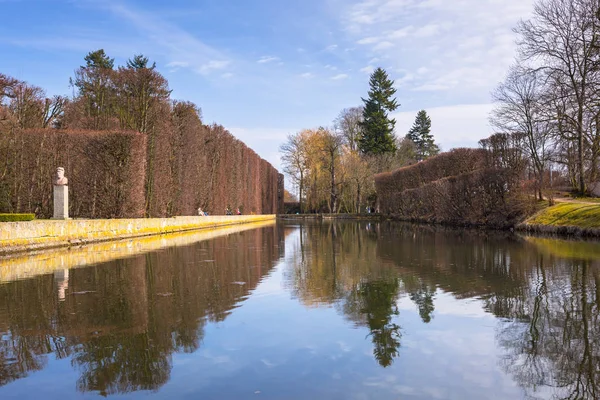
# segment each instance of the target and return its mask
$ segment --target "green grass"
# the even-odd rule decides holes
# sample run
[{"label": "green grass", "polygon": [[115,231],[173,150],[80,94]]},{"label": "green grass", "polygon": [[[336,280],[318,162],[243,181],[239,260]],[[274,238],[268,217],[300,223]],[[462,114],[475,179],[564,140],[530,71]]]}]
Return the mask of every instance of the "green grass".
[{"label": "green grass", "polygon": [[9,222],[26,221],[30,221],[35,219],[35,214],[12,214],[0,213],[0,222]]},{"label": "green grass", "polygon": [[561,203],[554,206],[546,208],[535,215],[526,222],[529,224],[543,225],[552,226],[574,226],[584,228],[600,228],[600,204],[596,205],[572,203]]}]

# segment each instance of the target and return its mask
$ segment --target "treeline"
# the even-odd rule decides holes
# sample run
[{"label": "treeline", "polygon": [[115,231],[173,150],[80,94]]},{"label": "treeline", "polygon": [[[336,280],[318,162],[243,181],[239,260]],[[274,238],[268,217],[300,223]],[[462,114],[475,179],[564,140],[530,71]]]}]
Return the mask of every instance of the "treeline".
[{"label": "treeline", "polygon": [[482,146],[502,154],[507,158],[508,163],[524,163],[532,176],[538,197],[542,199],[544,190],[549,187],[549,169],[553,167],[561,170],[572,190],[582,195],[599,190],[600,156],[600,0],[541,0],[535,4],[532,18],[519,23],[515,29],[518,36],[518,56],[515,64],[511,67],[506,79],[493,94],[496,106],[490,119],[498,134],[482,142]]},{"label": "treeline", "polygon": [[397,138],[394,134],[395,120],[389,117],[388,113],[397,109],[398,105],[394,96],[396,91],[391,80],[383,69],[377,68],[370,77],[370,88],[367,99],[363,99],[364,106],[344,109],[335,120],[332,128],[306,129],[288,136],[287,140],[280,148],[284,170],[291,179],[297,190],[298,203],[292,203],[301,212],[358,213],[375,208],[377,198],[373,178],[374,174],[418,162],[439,153],[440,149],[435,143],[431,131],[431,120],[424,109],[418,113],[413,126],[405,137]]},{"label": "treeline", "polygon": [[85,56],[85,64],[76,70],[71,83],[76,92],[73,98],[58,96],[47,98],[43,89],[4,75],[0,74],[0,212],[34,212],[40,217],[52,216],[51,182],[56,167],[63,166],[70,181],[70,214],[75,217],[157,217],[196,214],[199,207],[211,214],[222,214],[227,207],[240,208],[243,213],[277,213],[283,206],[283,177],[270,165],[221,126],[203,124],[200,109],[191,102],[172,100],[167,81],[144,56],[136,55],[123,66],[115,68],[114,60],[99,50]]}]

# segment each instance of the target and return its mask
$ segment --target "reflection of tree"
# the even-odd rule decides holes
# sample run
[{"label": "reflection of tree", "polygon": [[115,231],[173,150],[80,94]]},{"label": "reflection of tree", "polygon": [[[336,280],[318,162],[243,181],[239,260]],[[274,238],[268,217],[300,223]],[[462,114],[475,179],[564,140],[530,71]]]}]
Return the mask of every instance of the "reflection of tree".
[{"label": "reflection of tree", "polygon": [[[68,286],[61,296],[51,274],[0,285],[0,385],[25,377],[32,371],[43,369],[47,361],[47,353],[59,358],[71,357],[71,363],[80,373],[76,388],[82,392],[92,391],[104,395],[142,390],[157,390],[169,380],[171,369],[171,357],[174,352],[192,352],[200,348],[205,322],[223,320],[272,267],[282,254],[283,232],[276,226],[257,230],[238,233],[185,247],[178,247],[91,267],[70,270]],[[241,286],[232,282],[245,282]]]},{"label": "reflection of tree", "polygon": [[400,279],[395,269],[379,264],[376,260],[377,233],[375,224],[337,223],[307,224],[301,243],[300,254],[293,258],[292,267],[287,276],[292,286],[292,292],[308,305],[326,303],[334,304],[341,313],[358,325],[368,327],[374,346],[374,356],[383,367],[389,366],[397,356],[400,345],[400,327],[391,320],[398,314],[396,303],[400,290]]},{"label": "reflection of tree", "polygon": [[73,366],[78,366],[81,374],[77,383],[78,390],[82,392],[93,391],[104,396],[119,393],[126,393],[139,390],[157,390],[169,380],[171,367],[170,349],[162,349],[153,342],[149,334],[145,333],[131,335],[111,335],[94,338],[82,344],[72,359]]},{"label": "reflection of tree", "polygon": [[568,399],[600,399],[600,338],[598,334],[600,327],[599,315],[600,311],[600,271],[590,269],[589,261],[575,261],[553,260],[553,268],[545,267],[544,258],[539,258],[531,287],[519,300],[522,310],[510,322],[506,322],[498,335],[500,344],[508,351],[503,363],[505,370],[514,376],[521,386],[534,392],[541,386],[555,387],[555,398]]},{"label": "reflection of tree", "polygon": [[25,377],[31,371],[37,371],[43,369],[47,362],[47,358],[45,354],[40,354],[35,351],[40,349],[35,343],[29,343],[32,341],[21,337],[10,337],[2,340],[0,351],[0,385],[4,385],[18,379]]},{"label": "reflection of tree", "polygon": [[434,310],[434,301],[435,290],[431,289],[424,284],[421,284],[418,288],[410,292],[409,296],[412,301],[417,305],[420,317],[424,323],[429,323],[432,318],[432,314]]},{"label": "reflection of tree", "polygon": [[400,326],[392,321],[393,317],[399,314],[396,304],[400,284],[397,277],[386,281],[374,281],[361,283],[357,289],[351,293],[346,300],[344,307],[345,312],[352,314],[355,320],[364,320],[369,328],[374,348],[373,353],[375,358],[381,366],[388,367],[393,363],[393,359],[398,356],[401,335]]}]

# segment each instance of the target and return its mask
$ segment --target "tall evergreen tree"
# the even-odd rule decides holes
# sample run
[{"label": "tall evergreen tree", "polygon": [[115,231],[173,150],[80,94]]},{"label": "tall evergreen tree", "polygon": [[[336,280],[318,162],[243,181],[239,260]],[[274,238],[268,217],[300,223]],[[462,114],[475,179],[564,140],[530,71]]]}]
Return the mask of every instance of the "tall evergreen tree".
[{"label": "tall evergreen tree", "polygon": [[431,133],[431,120],[424,109],[417,113],[415,121],[408,133],[406,138],[410,140],[415,144],[417,161],[421,161],[427,158],[438,154],[440,150],[437,144],[435,144],[433,136]]},{"label": "tall evergreen tree", "polygon": [[397,109],[398,105],[394,96],[397,90],[393,87],[394,81],[389,78],[385,70],[378,68],[370,75],[370,88],[367,99],[362,99],[364,103],[362,127],[362,134],[358,141],[358,146],[363,154],[375,154],[394,153],[396,149],[394,133],[395,119],[389,118],[388,113]]},{"label": "tall evergreen tree", "polygon": [[75,78],[71,80],[71,84],[79,90],[78,96],[84,101],[86,112],[86,117],[90,118],[91,122],[91,128],[96,129],[108,129],[114,110],[114,98],[115,92],[113,83],[114,67],[114,58],[110,58],[102,48],[88,53],[84,59],[86,64],[75,71]]}]

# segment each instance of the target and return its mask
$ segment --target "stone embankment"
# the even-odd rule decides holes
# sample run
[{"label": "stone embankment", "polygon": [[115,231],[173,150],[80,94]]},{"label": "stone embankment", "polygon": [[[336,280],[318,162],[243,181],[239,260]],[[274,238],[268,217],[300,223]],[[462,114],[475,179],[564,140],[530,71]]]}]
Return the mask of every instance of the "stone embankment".
[{"label": "stone embankment", "polygon": [[241,216],[176,217],[170,218],[75,220],[40,220],[24,222],[10,222],[0,223],[0,254],[5,254],[23,251],[88,244],[98,242],[188,231],[275,220],[276,215],[245,215]]},{"label": "stone embankment", "polygon": [[49,250],[40,250],[0,256],[0,284],[43,274],[48,274],[63,270],[93,265],[152,252],[171,247],[185,246],[219,237],[243,232],[249,230],[275,226],[275,220],[264,221],[218,227],[213,229],[205,229],[174,233],[166,235],[154,235],[137,238],[101,242],[67,248],[61,248]]}]

